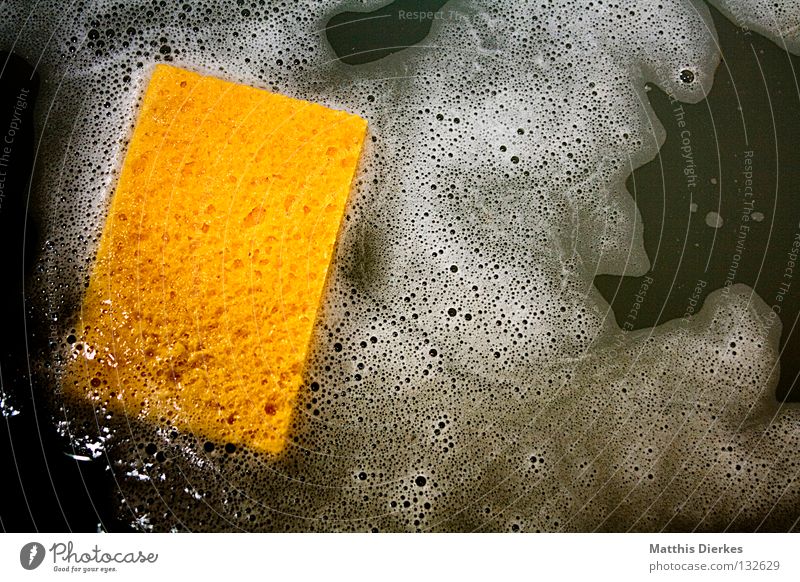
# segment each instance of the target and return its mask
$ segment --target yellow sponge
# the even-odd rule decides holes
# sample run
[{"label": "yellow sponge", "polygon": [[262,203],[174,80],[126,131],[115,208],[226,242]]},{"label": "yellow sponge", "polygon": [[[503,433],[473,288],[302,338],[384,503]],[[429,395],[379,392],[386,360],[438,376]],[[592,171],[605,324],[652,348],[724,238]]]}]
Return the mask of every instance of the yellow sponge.
[{"label": "yellow sponge", "polygon": [[302,371],[335,242],[366,130],[366,122],[355,115],[159,64],[152,75],[118,183],[82,307],[79,334],[64,380],[65,387],[131,415],[144,416],[214,440],[244,444],[262,452],[278,453],[284,447],[295,397],[302,383]]}]

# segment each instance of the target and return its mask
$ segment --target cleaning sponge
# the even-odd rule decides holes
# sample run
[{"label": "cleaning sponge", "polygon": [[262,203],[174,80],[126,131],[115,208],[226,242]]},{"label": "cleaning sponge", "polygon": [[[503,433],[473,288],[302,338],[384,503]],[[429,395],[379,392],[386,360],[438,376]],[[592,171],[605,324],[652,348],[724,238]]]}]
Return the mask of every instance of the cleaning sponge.
[{"label": "cleaning sponge", "polygon": [[64,380],[65,388],[132,415],[143,416],[213,440],[243,444],[261,452],[279,453],[285,445],[295,397],[302,384],[302,372],[331,257],[366,130],[366,122],[355,115],[159,64],[150,80],[112,202],[81,311],[78,337]]}]

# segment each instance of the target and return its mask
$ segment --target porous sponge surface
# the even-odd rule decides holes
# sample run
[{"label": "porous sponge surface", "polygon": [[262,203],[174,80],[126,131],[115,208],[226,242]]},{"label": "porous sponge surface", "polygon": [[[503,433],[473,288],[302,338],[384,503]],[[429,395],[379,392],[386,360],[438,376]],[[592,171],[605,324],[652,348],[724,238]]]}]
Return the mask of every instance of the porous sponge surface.
[{"label": "porous sponge surface", "polygon": [[366,130],[366,122],[353,114],[159,64],[150,80],[112,202],[81,311],[78,355],[67,369],[66,387],[132,415],[142,415],[219,441],[243,444],[261,452],[278,453],[284,448],[317,310]]}]

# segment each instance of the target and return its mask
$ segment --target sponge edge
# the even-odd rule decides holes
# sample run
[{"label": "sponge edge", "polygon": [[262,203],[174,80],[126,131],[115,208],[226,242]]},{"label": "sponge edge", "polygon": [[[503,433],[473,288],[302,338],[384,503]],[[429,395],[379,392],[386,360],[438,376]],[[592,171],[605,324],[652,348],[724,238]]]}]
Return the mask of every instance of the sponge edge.
[{"label": "sponge edge", "polygon": [[63,382],[65,391],[88,396],[98,404],[128,415],[142,416],[209,439],[246,445],[259,452],[278,453],[285,447],[295,397],[303,382],[302,372],[335,243],[366,131],[367,122],[355,115],[159,64],[149,83],[111,206],[81,310],[79,332]]}]

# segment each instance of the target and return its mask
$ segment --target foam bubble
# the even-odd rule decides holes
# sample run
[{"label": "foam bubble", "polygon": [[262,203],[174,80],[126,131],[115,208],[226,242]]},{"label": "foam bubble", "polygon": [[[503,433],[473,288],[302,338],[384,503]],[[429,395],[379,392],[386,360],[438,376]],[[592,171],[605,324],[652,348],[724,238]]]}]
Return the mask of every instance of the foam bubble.
[{"label": "foam bubble", "polygon": [[709,211],[705,217],[705,222],[709,227],[717,229],[722,227],[724,223],[724,219],[722,217],[718,212],[714,211]]},{"label": "foam bubble", "polygon": [[753,30],[773,40],[780,46],[797,54],[800,50],[800,12],[798,12],[796,2],[792,0],[710,0],[717,7],[735,24],[748,30]]}]

